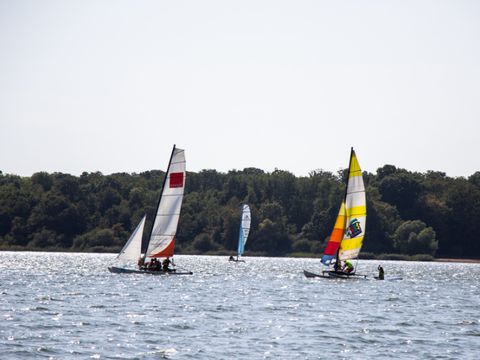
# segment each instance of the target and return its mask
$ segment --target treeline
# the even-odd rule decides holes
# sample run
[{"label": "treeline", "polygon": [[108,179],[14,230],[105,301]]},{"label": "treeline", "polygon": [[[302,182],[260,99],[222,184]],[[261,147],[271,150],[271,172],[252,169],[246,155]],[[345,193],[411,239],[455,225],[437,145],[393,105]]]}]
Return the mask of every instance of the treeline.
[{"label": "treeline", "polygon": [[[277,170],[269,174],[255,167],[226,173],[209,170],[187,174],[185,195],[177,237],[176,253],[233,253],[237,246],[241,204],[248,203],[252,210],[252,230],[247,246],[247,253],[279,256],[295,253],[320,255],[333,227],[344,192],[345,170],[336,174],[319,170],[313,171],[306,177],[297,177],[287,171]],[[149,231],[164,175],[163,171],[150,171],[138,174],[117,173],[110,175],[99,173],[84,173],[78,177],[67,174],[40,172],[28,177],[0,173],[0,249],[34,249],[84,251],[119,251],[143,215],[148,214],[145,234]],[[375,253],[424,254],[440,257],[480,258],[480,171],[467,178],[451,178],[440,172],[417,173],[386,164],[374,174],[365,172],[364,177],[367,193],[367,226],[363,252]]]}]

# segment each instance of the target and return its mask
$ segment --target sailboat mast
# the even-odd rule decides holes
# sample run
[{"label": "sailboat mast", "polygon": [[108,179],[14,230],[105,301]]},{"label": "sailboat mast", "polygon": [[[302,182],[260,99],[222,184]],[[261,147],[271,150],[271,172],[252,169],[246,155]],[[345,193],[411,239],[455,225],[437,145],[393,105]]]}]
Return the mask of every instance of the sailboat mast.
[{"label": "sailboat mast", "polygon": [[[345,212],[347,208],[346,205],[346,201],[348,189],[348,184],[350,172],[351,165],[353,153],[354,152],[353,147],[351,147],[351,151],[349,161],[346,180],[345,185],[345,189],[344,193],[343,202],[345,205]],[[336,256],[336,260],[335,262],[337,265],[338,267],[340,249],[341,247],[341,241],[340,243],[337,250]],[[344,220],[344,224],[343,228],[345,229],[347,217],[345,215]]]},{"label": "sailboat mast", "polygon": [[152,222],[152,224],[145,248],[145,254],[146,254],[154,228],[155,222],[155,218],[158,212],[158,211],[162,197],[163,191],[166,183],[170,168],[173,156],[175,151],[176,145],[174,144],[165,174],[160,194],[155,211],[155,216]]},{"label": "sailboat mast", "polygon": [[351,147],[351,151],[350,155],[348,168],[346,180],[345,187],[344,198],[344,202],[346,201],[348,188],[348,184],[350,173],[351,164],[353,153],[354,152],[353,147]]}]

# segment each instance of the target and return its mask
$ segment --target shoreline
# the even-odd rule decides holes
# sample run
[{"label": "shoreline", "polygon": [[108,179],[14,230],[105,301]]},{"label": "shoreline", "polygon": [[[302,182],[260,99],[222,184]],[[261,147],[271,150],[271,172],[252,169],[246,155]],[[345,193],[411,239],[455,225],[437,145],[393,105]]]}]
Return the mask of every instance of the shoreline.
[{"label": "shoreline", "polygon": [[480,263],[480,259],[466,259],[448,258],[439,258],[432,261],[437,262],[444,262],[461,263]]}]

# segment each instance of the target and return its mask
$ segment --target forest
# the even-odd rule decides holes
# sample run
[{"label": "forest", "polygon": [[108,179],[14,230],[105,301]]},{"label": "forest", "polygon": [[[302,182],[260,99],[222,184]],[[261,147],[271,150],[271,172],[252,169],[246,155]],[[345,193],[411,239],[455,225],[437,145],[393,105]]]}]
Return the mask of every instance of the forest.
[{"label": "forest", "polygon": [[[330,235],[344,193],[346,170],[336,173],[320,170],[311,171],[308,176],[298,177],[286,170],[276,170],[269,173],[255,167],[223,173],[212,170],[187,173],[185,195],[177,234],[176,253],[191,254],[234,254],[237,244],[242,204],[248,203],[252,210],[252,226],[245,255],[282,256],[320,256]],[[61,173],[38,172],[29,177],[0,173],[0,250],[37,250],[62,251],[116,252],[120,250],[143,215],[147,214],[146,233],[148,235],[163,181],[164,172],[153,170],[140,173],[117,173],[105,176],[101,172],[84,173],[78,176]],[[374,173],[363,172],[367,195],[367,225],[362,253],[364,257],[382,254],[429,257],[480,258],[480,171],[468,177],[448,177],[445,173],[432,171],[424,173],[413,172],[386,164]]]}]

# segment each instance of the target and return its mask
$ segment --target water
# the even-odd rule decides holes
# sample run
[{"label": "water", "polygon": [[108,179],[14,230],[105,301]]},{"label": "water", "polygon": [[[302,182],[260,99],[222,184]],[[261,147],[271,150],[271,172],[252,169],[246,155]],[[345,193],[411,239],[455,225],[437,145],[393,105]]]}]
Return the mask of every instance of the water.
[{"label": "water", "polygon": [[[391,262],[382,262],[387,276],[404,277],[398,281],[306,279],[301,269],[319,270],[318,260],[282,258],[246,258],[247,263],[229,263],[226,257],[176,256],[177,264],[194,272],[194,276],[162,276],[110,274],[106,268],[115,260],[112,254],[74,254],[11,252],[0,252],[0,359],[233,359],[413,359],[477,359],[480,353],[480,264]],[[375,274],[378,261],[360,261],[359,270],[371,275]]]}]

